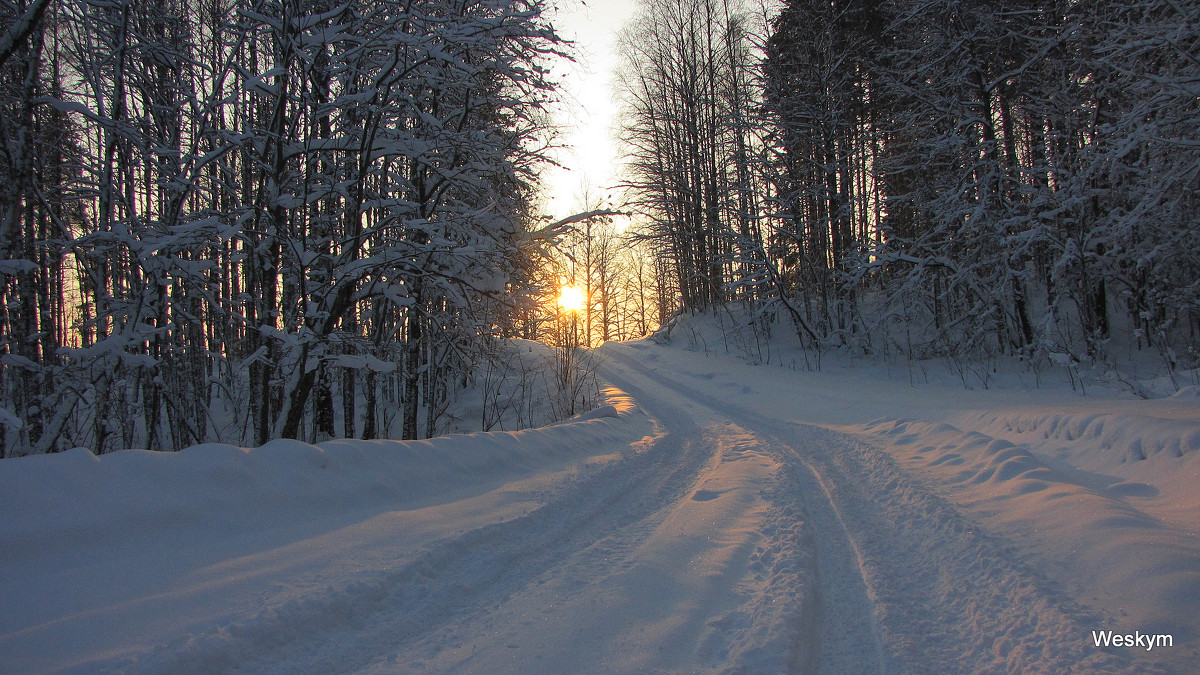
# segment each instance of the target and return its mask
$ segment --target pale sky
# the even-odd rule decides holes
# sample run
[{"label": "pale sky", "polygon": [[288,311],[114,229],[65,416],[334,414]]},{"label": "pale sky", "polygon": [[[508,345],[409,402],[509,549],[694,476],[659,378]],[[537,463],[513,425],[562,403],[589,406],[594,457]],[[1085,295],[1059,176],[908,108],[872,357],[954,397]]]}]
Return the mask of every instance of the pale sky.
[{"label": "pale sky", "polygon": [[613,92],[614,70],[619,60],[614,52],[616,34],[636,10],[636,0],[559,0],[560,11],[549,14],[560,35],[575,42],[576,63],[558,63],[553,70],[556,79],[562,83],[562,103],[555,119],[561,130],[559,143],[566,146],[557,152],[557,159],[565,168],[545,171],[544,178],[547,189],[545,209],[548,215],[559,218],[573,214],[580,209],[579,196],[586,184],[599,196],[617,195],[611,187],[617,182],[619,155],[615,133],[617,107]]}]

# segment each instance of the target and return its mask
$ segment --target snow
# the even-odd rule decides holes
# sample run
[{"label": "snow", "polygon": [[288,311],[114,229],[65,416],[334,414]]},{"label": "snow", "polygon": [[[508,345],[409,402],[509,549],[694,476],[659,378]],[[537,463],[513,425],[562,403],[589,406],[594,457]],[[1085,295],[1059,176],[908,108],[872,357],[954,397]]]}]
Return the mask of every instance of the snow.
[{"label": "snow", "polygon": [[[1086,396],[1072,391],[1069,375],[1042,374],[1038,389],[1000,372],[986,389],[966,389],[954,373],[827,361],[806,371],[802,354],[776,346],[764,365],[748,365],[748,354],[700,320],[664,345],[647,340],[602,346],[606,402],[589,413],[536,430],[455,435],[421,442],[339,440],[313,445],[281,439],[253,449],[208,444],[169,454],[130,450],[95,457],[87,449],[0,461],[0,672],[897,672],[1185,672],[1197,656],[1200,626],[1200,399],[1191,394],[1142,401],[1119,389],[1089,385]],[[1096,647],[1090,635],[1099,630],[1173,635],[1172,647]]]}]

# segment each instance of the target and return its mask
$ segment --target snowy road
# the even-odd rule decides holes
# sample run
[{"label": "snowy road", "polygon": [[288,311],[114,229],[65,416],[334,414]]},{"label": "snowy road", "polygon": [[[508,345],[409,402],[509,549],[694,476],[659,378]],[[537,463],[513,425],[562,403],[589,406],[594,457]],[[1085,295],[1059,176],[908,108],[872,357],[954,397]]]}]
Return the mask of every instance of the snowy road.
[{"label": "snowy road", "polygon": [[[132,452],[95,458],[84,452],[0,463],[0,595],[8,609],[0,618],[0,672],[260,673],[809,672],[1184,672],[1196,649],[1189,644],[1148,654],[1124,648],[1098,649],[1088,637],[1098,627],[1128,628],[1114,614],[1169,626],[1184,644],[1191,639],[1200,545],[1176,510],[1163,515],[1152,536],[1170,538],[1170,557],[1147,558],[1164,593],[1182,598],[1159,614],[1088,595],[1066,581],[1074,569],[1025,540],[1020,529],[988,525],[986,508],[1009,502],[961,499],[934,469],[967,462],[1016,462],[1030,474],[992,468],[984,482],[1019,500],[1053,492],[1026,483],[1056,484],[1048,469],[1016,445],[940,424],[921,432],[915,422],[833,423],[852,400],[858,417],[914,405],[895,395],[869,400],[878,386],[840,392],[813,386],[793,370],[756,368],[638,341],[602,348],[611,406],[560,425],[522,432],[460,436],[413,444],[337,441],[315,446],[284,440],[253,450],[207,445],[172,455]],[[1175,469],[1196,467],[1190,454]]]},{"label": "snowy road", "polygon": [[1084,642],[1095,618],[1045,587],[1044,581],[940,498],[910,479],[885,453],[850,436],[811,425],[767,417],[745,407],[737,396],[725,400],[636,359],[637,349],[620,348],[610,351],[609,378],[651,407],[676,405],[712,425],[737,430],[745,447],[770,459],[782,468],[782,486],[771,490],[775,495],[798,495],[806,546],[798,563],[805,593],[789,598],[800,621],[788,662],[800,670],[837,673],[1027,671],[1125,672],[1129,664]]}]

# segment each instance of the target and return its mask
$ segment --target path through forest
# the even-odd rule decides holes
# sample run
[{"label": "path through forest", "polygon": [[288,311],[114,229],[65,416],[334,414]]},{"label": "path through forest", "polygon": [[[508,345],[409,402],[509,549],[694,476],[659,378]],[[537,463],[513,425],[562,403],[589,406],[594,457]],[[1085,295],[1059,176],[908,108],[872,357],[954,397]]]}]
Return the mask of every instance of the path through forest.
[{"label": "path through forest", "polygon": [[[526,432],[468,435],[417,443],[335,441],[317,446],[282,441],[252,451],[205,445],[179,454],[123,453],[96,458],[79,452],[14,460],[0,465],[3,512],[0,593],[9,609],[0,619],[0,670],[11,672],[627,672],[1108,672],[1180,670],[1195,651],[1195,616],[1185,592],[1200,567],[1196,534],[1155,516],[1172,538],[1170,564],[1150,573],[1180,604],[1139,610],[1069,583],[1070,570],[1020,538],[1019,524],[1004,528],[934,469],[941,465],[1015,457],[1040,472],[999,439],[980,446],[970,431],[947,443],[945,423],[925,434],[942,442],[904,454],[921,434],[910,422],[833,424],[844,392],[808,386],[796,371],[757,367],[642,341],[602,347],[609,405],[579,419]],[[1170,629],[1177,643],[1151,651],[1093,645],[1092,630]],[[883,393],[891,384],[857,390],[854,417],[890,409],[897,415],[930,404]],[[163,485],[179,499],[104,497],[103,480],[121,481],[130,493]],[[43,515],[18,528],[9,512],[20,498]],[[1004,490],[1021,493],[1022,477],[1004,474]],[[83,484],[95,491],[71,503]]]}]

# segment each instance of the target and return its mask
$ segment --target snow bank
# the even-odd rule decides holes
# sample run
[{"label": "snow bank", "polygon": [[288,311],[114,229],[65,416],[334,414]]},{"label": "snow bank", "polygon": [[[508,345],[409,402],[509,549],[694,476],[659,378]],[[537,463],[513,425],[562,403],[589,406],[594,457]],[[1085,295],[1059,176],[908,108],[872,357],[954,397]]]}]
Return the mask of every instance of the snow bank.
[{"label": "snow bank", "polygon": [[77,546],[81,540],[107,538],[127,531],[190,526],[205,522],[231,528],[248,520],[295,519],[298,514],[384,502],[393,505],[421,503],[480,482],[492,482],[539,470],[553,464],[573,462],[623,440],[631,433],[630,418],[639,415],[626,395],[610,387],[607,405],[555,425],[522,431],[464,434],[419,441],[335,440],[313,445],[293,440],[275,440],[253,450],[222,444],[201,444],[172,454],[130,449],[97,457],[82,447],[59,454],[14,458],[0,463],[0,538],[5,550]]},{"label": "snow bank", "polygon": [[[338,548],[400,537],[395,555],[447,535],[445,523],[480,523],[520,514],[544,475],[570,474],[591,463],[607,462],[652,431],[650,419],[621,392],[609,388],[604,409],[548,427],[512,432],[473,433],[412,442],[336,440],[315,445],[280,439],[252,449],[216,444],[198,445],[173,454],[129,449],[97,457],[85,449],[0,461],[0,593],[6,610],[0,614],[0,672],[88,671],[90,665],[122,653],[148,649],[169,638],[229,619],[232,602],[255,604],[261,590],[277,583],[271,575],[288,566],[302,566],[314,580],[355,572],[336,570]],[[396,517],[429,508],[446,522]],[[510,487],[522,480],[534,484],[519,494]],[[288,598],[304,589],[283,589]]]},{"label": "snow bank", "polygon": [[[1177,644],[1193,645],[1200,637],[1200,588],[1195,581],[1200,568],[1200,544],[1195,537],[1200,500],[1193,487],[1200,472],[1200,453],[1195,453],[1200,426],[1181,420],[1162,420],[1144,416],[1085,413],[1004,413],[976,412],[959,416],[975,423],[966,430],[951,424],[907,419],[874,421],[856,429],[893,454],[903,465],[939,487],[945,496],[974,514],[988,528],[1004,534],[1043,563],[1051,576],[1074,596],[1108,615],[1096,628],[1173,634]],[[1160,448],[1138,462],[1132,467],[1133,449],[1144,447]]]},{"label": "snow bank", "polygon": [[1193,420],[1166,419],[1148,415],[1120,414],[1096,412],[1074,413],[1028,411],[1000,413],[981,412],[972,421],[974,426],[1008,435],[1014,434],[1062,444],[1084,441],[1090,455],[1103,455],[1103,461],[1120,463],[1145,460],[1163,454],[1170,458],[1181,458],[1200,449],[1200,426]]}]

